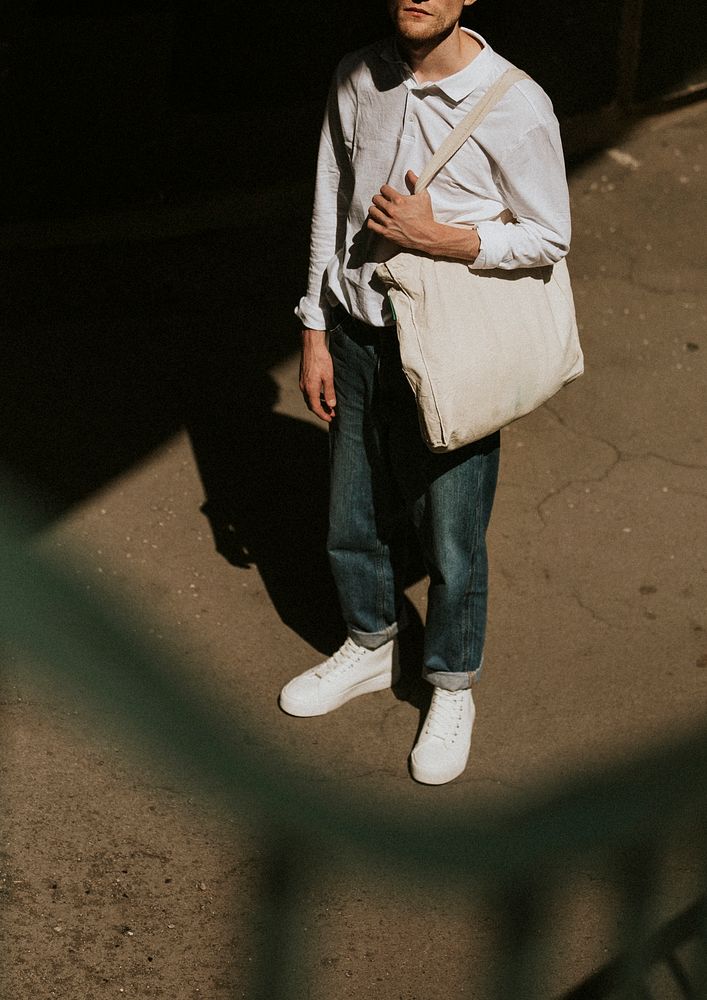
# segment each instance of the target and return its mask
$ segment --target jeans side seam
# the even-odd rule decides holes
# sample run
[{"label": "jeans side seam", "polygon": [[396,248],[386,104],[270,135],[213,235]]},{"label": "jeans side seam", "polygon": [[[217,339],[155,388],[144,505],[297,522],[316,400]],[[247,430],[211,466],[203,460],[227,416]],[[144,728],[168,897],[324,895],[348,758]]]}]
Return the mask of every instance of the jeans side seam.
[{"label": "jeans side seam", "polygon": [[472,601],[472,592],[476,584],[477,572],[477,558],[480,547],[481,535],[482,506],[481,499],[483,476],[483,456],[479,456],[475,487],[474,525],[470,563],[465,589],[464,621],[462,627],[462,663],[467,670],[472,657],[473,649],[472,636],[475,632],[475,620],[473,620],[477,602]]}]

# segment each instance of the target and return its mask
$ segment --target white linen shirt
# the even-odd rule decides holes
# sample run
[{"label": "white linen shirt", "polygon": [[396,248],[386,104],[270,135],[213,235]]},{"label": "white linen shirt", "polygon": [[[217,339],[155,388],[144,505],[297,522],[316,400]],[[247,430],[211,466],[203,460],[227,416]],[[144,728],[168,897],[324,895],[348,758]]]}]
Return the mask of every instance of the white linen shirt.
[{"label": "white linen shirt", "polygon": [[[393,323],[384,289],[374,274],[377,264],[396,254],[401,248],[366,228],[370,201],[385,182],[406,195],[405,174],[410,169],[418,175],[444,139],[511,64],[493,50],[480,35],[470,32],[483,49],[465,68],[443,80],[419,84],[391,40],[378,42],[343,58],[332,83],[320,141],[311,236],[308,289],[295,311],[305,328],[326,329],[332,305],[340,302],[351,315],[375,327]],[[549,98],[535,82],[525,78],[511,87],[468,140],[432,181],[428,189],[436,221],[461,227],[476,222],[482,248],[471,268],[484,269],[544,266],[556,262],[568,252],[570,237],[569,201],[559,129]],[[498,218],[506,207],[513,213],[515,224],[505,224]]]}]

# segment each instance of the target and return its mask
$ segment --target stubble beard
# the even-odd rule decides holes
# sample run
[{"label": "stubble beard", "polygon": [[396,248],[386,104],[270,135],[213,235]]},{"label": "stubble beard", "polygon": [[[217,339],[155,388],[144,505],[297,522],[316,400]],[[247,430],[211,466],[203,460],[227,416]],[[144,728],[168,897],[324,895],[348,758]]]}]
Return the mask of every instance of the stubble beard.
[{"label": "stubble beard", "polygon": [[414,22],[404,17],[402,13],[394,18],[394,24],[397,38],[402,48],[412,52],[431,51],[444,41],[454,30],[457,24],[456,20],[449,23],[440,22],[434,15],[428,15],[419,22]]}]

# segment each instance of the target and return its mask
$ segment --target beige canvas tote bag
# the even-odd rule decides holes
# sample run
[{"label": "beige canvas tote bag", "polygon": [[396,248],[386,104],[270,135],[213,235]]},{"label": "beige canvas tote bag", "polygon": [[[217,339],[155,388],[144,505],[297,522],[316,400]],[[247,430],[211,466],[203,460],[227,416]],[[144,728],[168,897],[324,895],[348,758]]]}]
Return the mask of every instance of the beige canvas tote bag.
[{"label": "beige canvas tote bag", "polygon": [[[386,287],[396,321],[403,368],[416,397],[421,430],[428,447],[435,452],[453,450],[485,436],[540,406],[563,386],[583,373],[583,362],[568,270],[564,259],[557,264],[532,268],[477,270],[464,262],[432,258],[422,253],[403,251],[377,267],[376,273]],[[527,74],[513,67],[505,72],[463,121],[449,135],[418,179],[415,192],[422,192],[508,89]]]}]

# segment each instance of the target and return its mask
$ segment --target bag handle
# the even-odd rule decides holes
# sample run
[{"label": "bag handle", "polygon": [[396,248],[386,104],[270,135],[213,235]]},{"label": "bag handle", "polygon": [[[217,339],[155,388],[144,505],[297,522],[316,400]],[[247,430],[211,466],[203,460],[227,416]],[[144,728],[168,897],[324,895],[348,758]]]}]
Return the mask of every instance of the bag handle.
[{"label": "bag handle", "polygon": [[511,67],[502,74],[479,101],[446,138],[429,161],[418,178],[415,187],[415,194],[424,191],[440,170],[465,142],[496,104],[515,83],[525,79],[530,79],[526,73],[515,67]]}]

